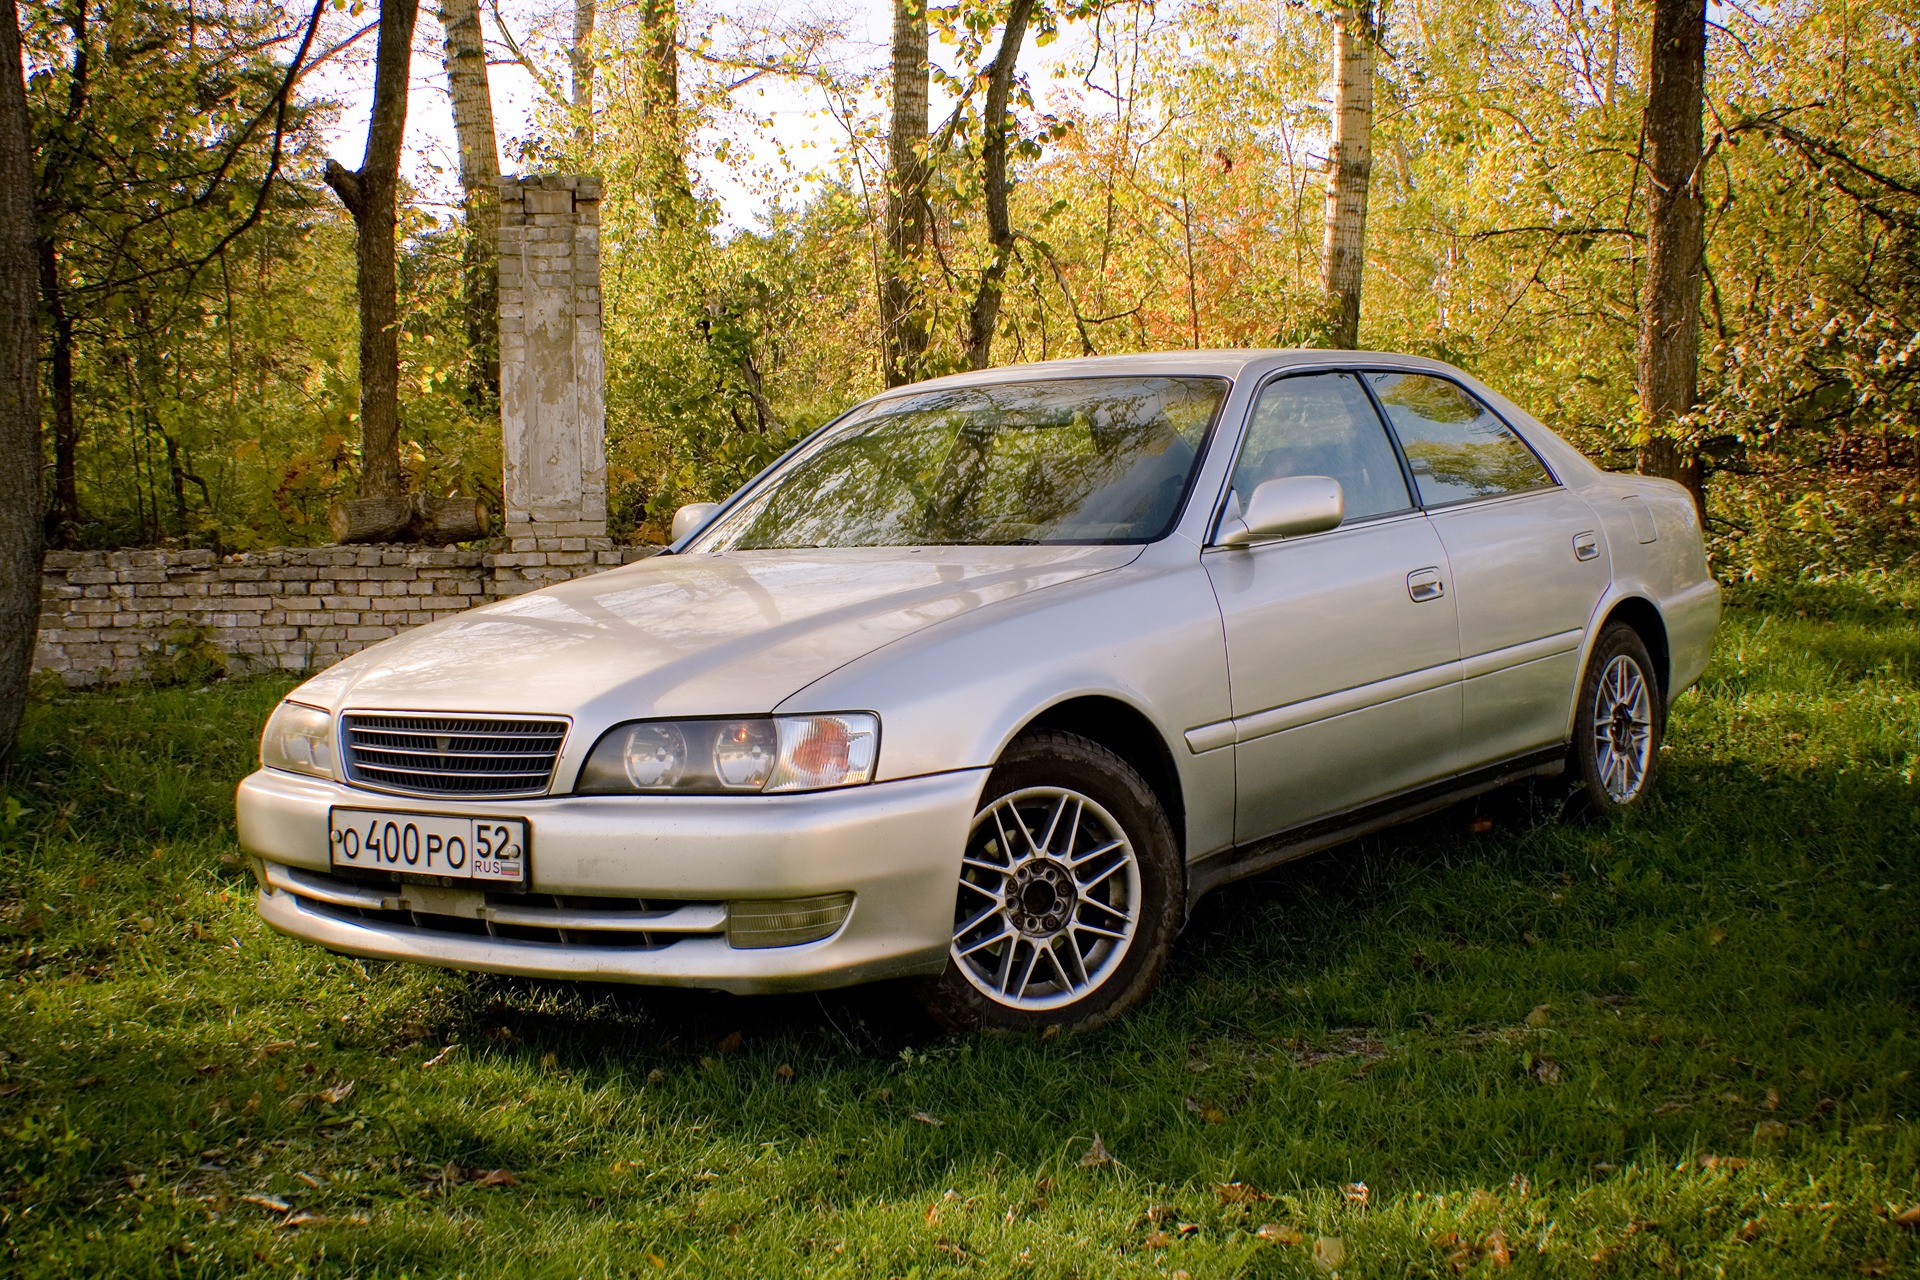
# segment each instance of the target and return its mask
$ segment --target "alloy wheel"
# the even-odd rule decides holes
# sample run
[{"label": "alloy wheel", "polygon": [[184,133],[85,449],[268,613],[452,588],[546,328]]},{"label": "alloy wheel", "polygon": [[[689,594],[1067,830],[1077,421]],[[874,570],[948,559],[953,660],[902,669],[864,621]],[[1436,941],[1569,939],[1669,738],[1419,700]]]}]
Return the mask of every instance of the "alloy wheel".
[{"label": "alloy wheel", "polygon": [[951,955],[960,974],[987,999],[1010,1009],[1042,1011],[1070,1004],[1100,987],[1125,958],[1138,927],[1142,898],[1139,859],[1123,827],[1096,800],[1067,787],[1032,787],[1004,795],[976,815],[964,855]]},{"label": "alloy wheel", "polygon": [[1634,798],[1644,785],[1650,761],[1653,738],[1652,701],[1644,674],[1630,657],[1623,654],[1614,656],[1603,671],[1595,692],[1592,721],[1596,770],[1601,784],[1612,801],[1623,805]]}]

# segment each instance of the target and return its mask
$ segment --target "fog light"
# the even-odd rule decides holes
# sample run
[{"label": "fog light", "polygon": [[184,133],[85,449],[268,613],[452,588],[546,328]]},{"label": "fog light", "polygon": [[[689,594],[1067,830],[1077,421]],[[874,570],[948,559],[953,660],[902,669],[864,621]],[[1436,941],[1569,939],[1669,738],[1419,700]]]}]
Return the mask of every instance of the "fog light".
[{"label": "fog light", "polygon": [[734,901],[728,904],[728,936],[731,947],[742,949],[759,949],[798,945],[823,939],[837,931],[846,920],[855,898],[850,892],[783,900]]}]

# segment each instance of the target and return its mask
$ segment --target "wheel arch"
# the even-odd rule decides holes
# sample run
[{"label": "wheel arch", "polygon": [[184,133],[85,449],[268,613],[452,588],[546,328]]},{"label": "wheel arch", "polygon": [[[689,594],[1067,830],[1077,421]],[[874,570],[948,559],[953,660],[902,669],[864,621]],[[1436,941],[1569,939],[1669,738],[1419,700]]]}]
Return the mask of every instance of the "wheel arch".
[{"label": "wheel arch", "polygon": [[1088,693],[1057,702],[1036,714],[1008,739],[1008,744],[1036,731],[1054,730],[1075,733],[1117,754],[1140,774],[1165,809],[1183,859],[1188,845],[1185,795],[1176,760],[1162,733],[1142,711],[1117,697]]},{"label": "wheel arch", "polygon": [[1672,696],[1672,679],[1670,643],[1664,619],[1656,605],[1644,596],[1628,596],[1614,603],[1595,632],[1596,638],[1608,625],[1617,622],[1630,626],[1640,637],[1653,661],[1663,704]]}]

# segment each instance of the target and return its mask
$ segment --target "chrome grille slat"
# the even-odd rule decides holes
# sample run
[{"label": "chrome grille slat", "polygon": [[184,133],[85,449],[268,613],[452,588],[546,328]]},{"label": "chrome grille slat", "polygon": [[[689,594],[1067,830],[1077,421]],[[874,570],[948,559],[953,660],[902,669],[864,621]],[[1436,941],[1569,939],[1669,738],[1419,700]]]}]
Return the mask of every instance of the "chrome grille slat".
[{"label": "chrome grille slat", "polygon": [[567,721],[549,718],[427,715],[346,712],[342,717],[342,757],[349,781],[379,789],[417,795],[469,798],[538,795],[546,791],[569,726]]}]

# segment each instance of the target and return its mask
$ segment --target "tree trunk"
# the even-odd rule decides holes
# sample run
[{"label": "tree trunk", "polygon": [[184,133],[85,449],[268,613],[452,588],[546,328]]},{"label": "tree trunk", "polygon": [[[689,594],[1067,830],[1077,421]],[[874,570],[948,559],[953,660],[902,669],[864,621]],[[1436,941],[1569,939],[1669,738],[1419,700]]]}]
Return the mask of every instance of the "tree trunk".
[{"label": "tree trunk", "polygon": [[73,385],[73,322],[65,306],[57,250],[51,237],[41,236],[37,243],[40,296],[51,323],[51,389],[53,404],[53,436],[54,470],[53,500],[45,521],[48,534],[57,545],[70,545],[80,520],[77,492],[77,429]]},{"label": "tree trunk", "polygon": [[987,221],[993,256],[983,273],[968,319],[967,350],[969,367],[976,370],[988,367],[1002,296],[1002,280],[1015,242],[1007,203],[1010,185],[1007,164],[1009,125],[1008,108],[1015,67],[1034,7],[1034,0],[1012,0],[1001,43],[989,72],[988,92],[982,118],[982,169]]},{"label": "tree trunk", "polygon": [[475,540],[487,536],[489,511],[483,499],[460,496],[441,498],[415,495],[412,528],[419,542],[438,545]]},{"label": "tree trunk", "polygon": [[1702,157],[1702,119],[1706,44],[1704,0],[1655,0],[1645,121],[1649,208],[1646,271],[1636,355],[1640,408],[1647,437],[1639,451],[1639,471],[1677,481],[1688,489],[1705,521],[1704,482],[1699,458],[1665,433],[1696,405],[1698,389],[1698,336],[1704,250],[1704,219],[1698,172]]},{"label": "tree trunk", "polygon": [[438,544],[475,540],[487,535],[489,512],[484,500],[460,496],[437,498],[415,493],[411,495],[349,499],[335,504],[328,512],[329,527],[337,543],[416,542]]},{"label": "tree trunk", "polygon": [[642,93],[641,104],[651,171],[644,177],[650,191],[656,226],[662,229],[690,224],[693,213],[692,187],[685,163],[678,97],[678,23],[677,0],[639,0],[636,11],[642,36],[639,54]]},{"label": "tree trunk", "polygon": [[596,0],[574,0],[573,40],[569,48],[572,106],[575,118],[575,135],[576,149],[583,158],[590,152],[593,142],[594,80],[593,39],[597,18]]},{"label": "tree trunk", "polygon": [[1371,164],[1374,54],[1377,35],[1370,0],[1340,8],[1334,34],[1332,127],[1326,192],[1322,271],[1329,323],[1329,343],[1338,350],[1357,347],[1364,260],[1364,233]]},{"label": "tree trunk", "polygon": [[413,518],[414,508],[407,495],[371,496],[344,500],[335,504],[328,513],[329,526],[336,542],[343,544],[393,541],[398,540]]},{"label": "tree trunk", "polygon": [[360,352],[362,463],[359,491],[365,497],[397,496],[402,492],[399,458],[396,239],[398,173],[406,118],[411,44],[419,0],[381,0],[374,93],[365,154],[360,170],[350,171],[330,158],[324,176],[353,217],[356,225]]},{"label": "tree trunk", "polygon": [[498,400],[497,246],[499,221],[498,188],[500,173],[485,50],[477,0],[442,0],[440,11],[445,40],[445,65],[457,138],[466,234],[463,256],[464,317],[470,351],[470,392],[475,404],[490,404]]},{"label": "tree trunk", "polygon": [[30,133],[19,28],[14,0],[0,0],[0,762],[11,755],[24,709],[39,615],[42,554],[36,243]]},{"label": "tree trunk", "polygon": [[920,274],[929,214],[926,196],[930,69],[927,0],[894,0],[892,43],[892,99],[889,138],[890,180],[886,213],[887,256],[880,298],[884,376],[888,388],[908,384],[919,378],[929,333],[920,306]]}]

